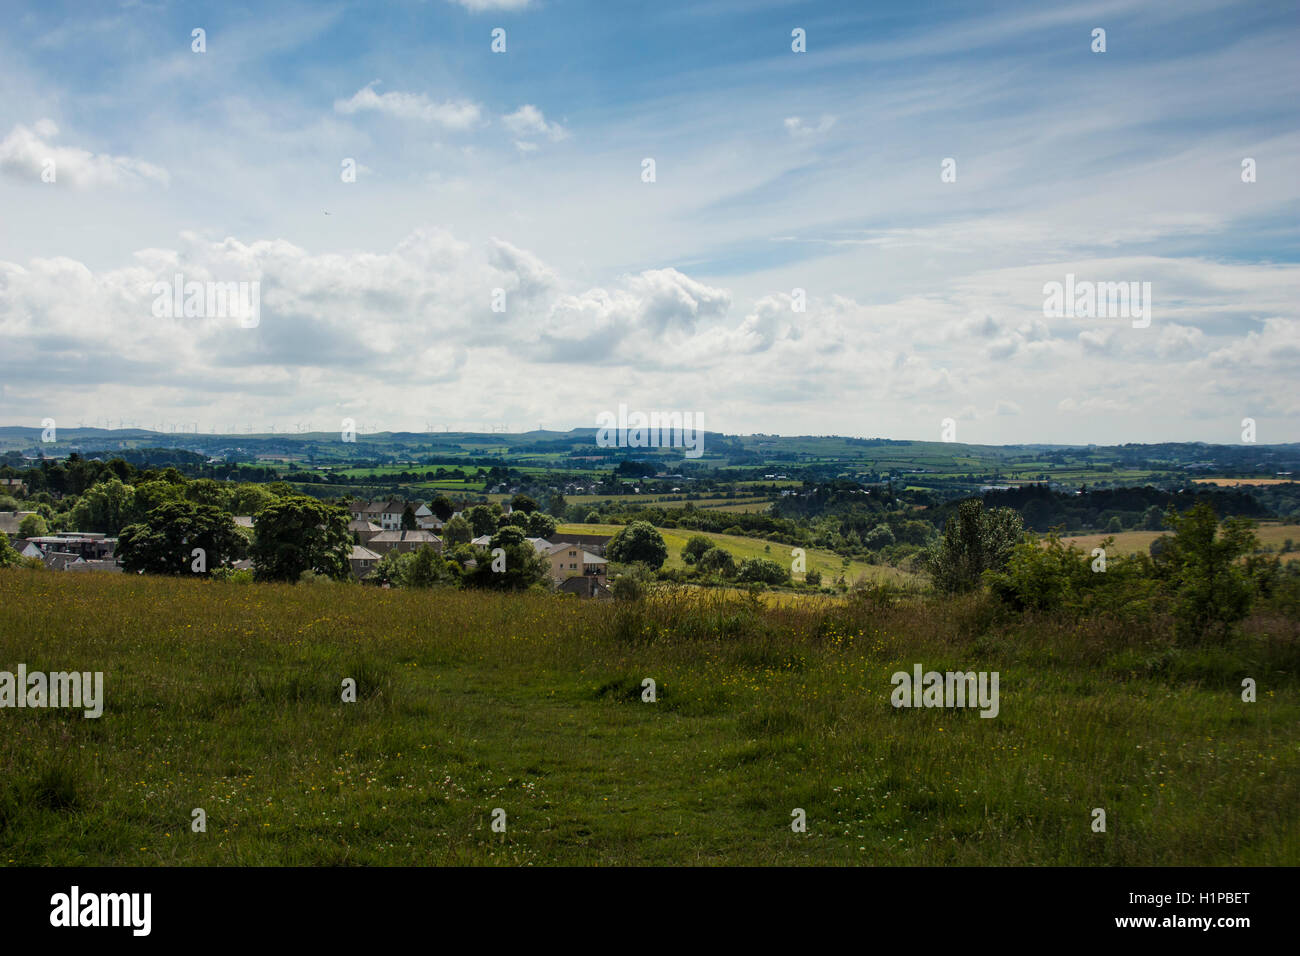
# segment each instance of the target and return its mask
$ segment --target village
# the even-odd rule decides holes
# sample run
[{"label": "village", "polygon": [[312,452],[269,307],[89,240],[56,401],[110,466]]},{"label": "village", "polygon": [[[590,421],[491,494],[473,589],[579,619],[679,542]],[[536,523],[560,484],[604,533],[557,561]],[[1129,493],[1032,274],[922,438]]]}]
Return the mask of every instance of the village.
[{"label": "village", "polygon": [[[359,582],[384,585],[374,573],[386,555],[414,553],[427,546],[440,555],[445,551],[442,533],[448,523],[466,516],[456,510],[442,520],[423,502],[393,498],[379,501],[352,501],[348,506],[350,518],[347,528],[353,539],[349,560],[350,576]],[[99,532],[77,531],[24,535],[24,519],[39,513],[29,511],[0,512],[0,530],[22,558],[38,560],[47,568],[55,571],[123,573],[122,566],[116,555],[118,538]],[[525,540],[549,566],[549,581],[556,591],[588,598],[610,598],[605,550],[610,537],[605,535],[554,532],[545,537],[526,535]],[[253,515],[235,515],[233,524],[251,539],[254,527]],[[492,536],[485,533],[466,542],[476,549],[490,549]],[[233,570],[252,569],[252,560],[244,559],[233,564]],[[507,502],[501,505],[503,520],[512,515],[512,505]]]}]

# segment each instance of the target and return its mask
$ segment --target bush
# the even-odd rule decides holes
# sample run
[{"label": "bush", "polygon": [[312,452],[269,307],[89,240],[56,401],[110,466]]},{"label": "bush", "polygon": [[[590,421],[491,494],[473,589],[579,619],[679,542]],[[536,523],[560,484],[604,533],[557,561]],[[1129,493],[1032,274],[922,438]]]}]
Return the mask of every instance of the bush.
[{"label": "bush", "polygon": [[1000,571],[1005,568],[1015,546],[1024,536],[1022,519],[1014,509],[1002,507],[985,510],[980,499],[969,499],[960,504],[956,514],[948,519],[941,540],[927,554],[925,564],[939,590],[950,593],[968,592],[979,585],[985,571]]},{"label": "bush", "polygon": [[736,574],[737,580],[744,583],[778,585],[789,581],[790,574],[786,567],[776,562],[766,558],[753,558],[742,562]]},{"label": "bush", "polygon": [[689,565],[694,564],[707,552],[715,546],[712,539],[706,536],[697,534],[690,537],[682,549],[681,555],[684,562]]},{"label": "bush", "polygon": [[736,566],[733,556],[725,550],[719,547],[712,547],[699,558],[698,566],[702,572],[719,574],[724,577],[730,577],[736,573]]}]

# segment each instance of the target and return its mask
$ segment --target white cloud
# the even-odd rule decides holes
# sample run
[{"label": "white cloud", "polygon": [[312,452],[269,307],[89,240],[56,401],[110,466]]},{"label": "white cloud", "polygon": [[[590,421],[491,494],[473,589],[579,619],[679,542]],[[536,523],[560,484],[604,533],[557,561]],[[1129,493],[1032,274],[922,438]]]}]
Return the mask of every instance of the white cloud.
[{"label": "white cloud", "polygon": [[530,6],[532,0],[448,0],[461,6],[474,13],[494,11],[513,11],[522,10]]},{"label": "white cloud", "polygon": [[54,145],[48,142],[58,134],[58,126],[50,119],[40,119],[30,128],[17,124],[0,144],[0,170],[14,177],[41,183],[46,169],[52,168],[54,185],[64,184],[79,188],[136,186],[151,183],[168,187],[170,178],[166,170],[154,164],[130,157],[99,154],[75,147]]},{"label": "white cloud", "polygon": [[829,115],[823,115],[815,125],[806,124],[802,118],[798,116],[787,117],[784,121],[784,125],[790,136],[803,137],[822,134],[827,132],[834,126],[837,121],[836,117]]},{"label": "white cloud", "polygon": [[375,93],[373,82],[361,89],[347,100],[336,100],[334,106],[335,112],[346,115],[366,111],[375,111],[403,120],[418,121],[438,125],[454,130],[463,130],[471,128],[479,123],[482,111],[479,105],[468,100],[448,101],[436,103],[424,94],[400,92]]},{"label": "white cloud", "polygon": [[[543,136],[555,143],[568,137],[568,132],[561,124],[547,121],[542,111],[531,104],[525,104],[514,112],[503,116],[502,121],[506,128],[516,137]],[[538,148],[530,141],[516,140],[515,144],[521,151],[529,152]]]}]

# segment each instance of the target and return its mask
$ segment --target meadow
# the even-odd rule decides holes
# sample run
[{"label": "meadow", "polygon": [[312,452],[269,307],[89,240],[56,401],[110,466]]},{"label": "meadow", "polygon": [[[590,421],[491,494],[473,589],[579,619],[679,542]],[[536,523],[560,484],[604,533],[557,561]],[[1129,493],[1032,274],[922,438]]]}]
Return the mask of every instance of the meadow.
[{"label": "meadow", "polygon": [[[686,568],[681,552],[689,538],[698,535],[709,538],[732,555],[737,564],[746,559],[767,558],[788,566],[792,559],[792,546],[751,537],[683,529],[659,528],[670,555],[663,568]],[[867,582],[905,585],[918,582],[918,576],[887,565],[871,564],[854,558],[845,569],[843,557],[830,550],[810,548],[805,550],[806,570],[820,572],[823,585],[828,585],[843,573],[847,583]],[[614,535],[624,526],[608,524],[559,524],[557,530],[564,533]],[[794,574],[795,580],[802,580],[803,574]]]},{"label": "meadow", "polygon": [[[1160,626],[1000,616],[985,597],[900,600],[876,589],[847,600],[811,597],[770,606],[746,596],[672,589],[644,602],[594,602],[547,594],[383,590],[343,584],[268,585],[11,569],[0,571],[0,669],[104,671],[106,703],[99,720],[64,710],[0,709],[0,862],[7,865],[530,864],[1208,865],[1300,863],[1300,716],[1296,622],[1255,615],[1228,647],[1176,648]],[[895,709],[890,704],[892,672],[924,668],[999,671],[1000,713],[990,720],[971,710]],[[1241,701],[1241,679],[1258,680],[1258,702]],[[1106,811],[1107,832],[1092,832],[1093,808]],[[340,699],[346,677],[357,681],[357,702]],[[807,812],[807,832],[790,829],[794,809]],[[190,828],[194,809],[206,812],[206,833]],[[490,828],[497,807],[507,814],[504,834]],[[644,679],[656,681],[657,701],[642,700]]]},{"label": "meadow", "polygon": [[[1111,548],[1112,553],[1123,554],[1148,553],[1151,542],[1167,533],[1162,531],[1129,531],[1109,535],[1101,533],[1061,537],[1063,544],[1072,544],[1088,552],[1101,545],[1107,537],[1114,538]],[[1300,544],[1300,525],[1275,522],[1260,522],[1254,530],[1261,546],[1272,548],[1276,552],[1280,552],[1288,539],[1294,545]]]}]

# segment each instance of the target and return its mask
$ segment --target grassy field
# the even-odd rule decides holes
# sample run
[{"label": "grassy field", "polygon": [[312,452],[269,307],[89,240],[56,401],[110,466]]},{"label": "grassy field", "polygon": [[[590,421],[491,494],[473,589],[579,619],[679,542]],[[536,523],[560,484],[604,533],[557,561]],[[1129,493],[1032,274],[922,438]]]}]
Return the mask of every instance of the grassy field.
[{"label": "grassy field", "polygon": [[1194,483],[1212,485],[1220,487],[1234,487],[1267,486],[1293,483],[1295,479],[1291,478],[1204,478],[1200,479],[1194,479]]},{"label": "grassy field", "polygon": [[[755,538],[683,529],[659,528],[669,551],[669,558],[663,567],[682,568],[686,566],[680,554],[689,537],[699,534],[709,538],[733,556],[737,562],[751,558],[765,557],[788,566],[792,560],[791,546]],[[868,582],[902,584],[917,583],[917,576],[892,567],[853,560],[844,572],[847,583]],[[823,584],[829,584],[843,572],[843,558],[833,552],[819,549],[806,549],[805,564],[807,570],[821,572]],[[560,524],[557,531],[571,533],[613,535],[623,528],[618,525],[592,524]],[[802,580],[802,575],[795,575],[796,579]]]},{"label": "grassy field", "polygon": [[[344,585],[268,585],[0,570],[0,669],[104,671],[106,704],[99,720],[64,710],[0,710],[0,864],[64,864],[583,864],[1158,865],[1300,864],[1300,762],[1295,625],[1253,620],[1239,648],[1183,652],[1131,627],[1081,629],[1047,621],[993,627],[977,600],[918,606],[820,601],[772,608],[715,594],[669,594],[642,606],[550,596],[388,591]],[[920,662],[927,668],[999,671],[1001,712],[992,720],[971,711],[890,707],[891,674]],[[1258,703],[1240,701],[1241,676],[1259,679]],[[357,680],[357,702],[340,701],[342,680]],[[807,833],[791,832],[793,809],[807,811]],[[1096,807],[1107,811],[1106,833],[1090,829]],[[191,832],[193,809],[206,812],[207,831]],[[642,701],[644,678],[656,680],[657,702]],[[490,829],[496,808],[506,813],[506,833]]]},{"label": "grassy field", "polygon": [[[1279,550],[1287,539],[1291,539],[1296,545],[1300,545],[1300,525],[1290,524],[1267,523],[1258,525],[1255,532],[1261,544]],[[1119,533],[1109,536],[1115,538],[1112,550],[1116,553],[1129,554],[1149,551],[1150,543],[1166,532],[1146,531],[1132,531]],[[1108,535],[1102,534],[1090,534],[1066,537],[1062,537],[1062,542],[1067,544],[1072,543],[1087,551],[1099,546]]]}]

